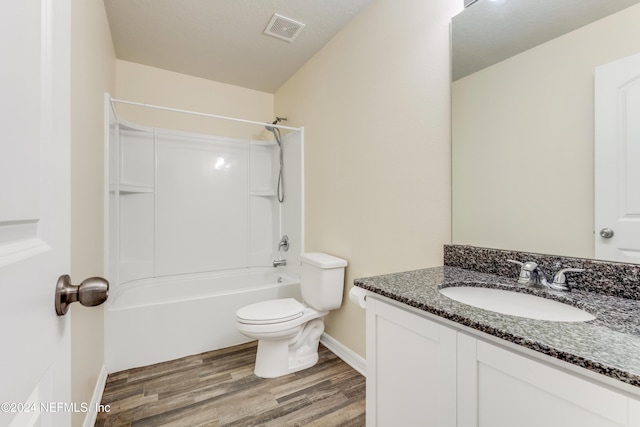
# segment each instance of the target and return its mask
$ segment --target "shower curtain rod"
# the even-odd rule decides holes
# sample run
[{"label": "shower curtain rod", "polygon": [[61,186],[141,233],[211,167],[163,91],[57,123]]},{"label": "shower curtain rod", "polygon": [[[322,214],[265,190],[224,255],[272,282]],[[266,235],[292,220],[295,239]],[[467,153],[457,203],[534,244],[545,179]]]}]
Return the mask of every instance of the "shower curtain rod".
[{"label": "shower curtain rod", "polygon": [[119,103],[129,105],[139,106],[167,111],[189,114],[206,117],[228,120],[245,123],[261,125],[281,129],[300,131],[302,128],[297,128],[274,124],[229,117],[193,111],[155,105],[130,101],[122,100],[110,97],[110,101],[114,109],[113,103]]}]

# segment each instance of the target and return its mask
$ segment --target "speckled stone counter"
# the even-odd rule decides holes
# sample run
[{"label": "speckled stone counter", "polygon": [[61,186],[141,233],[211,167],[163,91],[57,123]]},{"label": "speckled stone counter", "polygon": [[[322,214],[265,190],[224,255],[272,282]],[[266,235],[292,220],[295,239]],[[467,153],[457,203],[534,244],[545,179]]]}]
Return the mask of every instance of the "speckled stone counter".
[{"label": "speckled stone counter", "polygon": [[[460,324],[623,382],[640,388],[640,301],[606,294],[574,289],[570,292],[549,291],[527,287],[517,283],[517,274],[508,277],[474,271],[457,267],[446,266],[420,270],[356,279],[354,285],[375,293]],[[505,289],[534,294],[576,306],[596,316],[595,320],[584,322],[553,322],[506,315],[473,307],[453,300],[441,294],[438,289],[450,286],[479,286]]]},{"label": "speckled stone counter", "polygon": [[462,268],[473,271],[494,274],[506,277],[517,277],[520,267],[505,260],[511,259],[523,262],[533,261],[539,264],[550,277],[562,268],[572,267],[585,269],[582,273],[567,273],[569,287],[573,290],[578,290],[630,299],[640,300],[640,264],[634,264],[552,255],[487,248],[464,245],[444,245],[444,265]]}]

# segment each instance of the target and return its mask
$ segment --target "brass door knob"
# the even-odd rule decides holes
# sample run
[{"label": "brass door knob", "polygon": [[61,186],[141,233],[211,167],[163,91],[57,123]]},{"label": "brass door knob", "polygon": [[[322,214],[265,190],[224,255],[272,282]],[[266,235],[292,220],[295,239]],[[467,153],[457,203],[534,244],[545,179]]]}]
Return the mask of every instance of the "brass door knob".
[{"label": "brass door knob", "polygon": [[88,307],[100,305],[107,300],[109,291],[109,283],[106,279],[99,277],[92,277],[85,280],[78,286],[72,285],[70,275],[64,275],[59,277],[56,287],[55,298],[55,309],[58,316],[64,315],[68,312],[69,304],[78,301],[83,305]]}]

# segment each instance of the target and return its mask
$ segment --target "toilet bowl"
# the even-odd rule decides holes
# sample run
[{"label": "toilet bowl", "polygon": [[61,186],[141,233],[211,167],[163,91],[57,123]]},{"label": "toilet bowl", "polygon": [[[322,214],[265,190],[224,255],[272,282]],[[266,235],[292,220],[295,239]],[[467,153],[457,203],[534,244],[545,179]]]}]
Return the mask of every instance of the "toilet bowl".
[{"label": "toilet bowl", "polygon": [[343,293],[345,260],[325,254],[318,253],[302,254],[301,288],[304,304],[292,298],[279,299],[260,302],[240,308],[236,313],[236,323],[238,331],[248,337],[258,340],[258,345],[254,372],[257,376],[265,378],[274,378],[308,368],[316,364],[318,360],[318,344],[324,329],[323,318],[329,311],[340,307]]},{"label": "toilet bowl", "polygon": [[[305,306],[294,299],[273,300],[257,303],[241,308],[237,313],[237,327],[239,332],[246,336],[258,340],[258,346],[254,372],[257,376],[265,378],[273,378],[284,375],[313,366],[318,360],[318,347],[319,339],[324,329],[324,323],[322,317],[329,312],[320,312],[312,308]],[[285,305],[289,314],[283,317],[282,309]]]}]

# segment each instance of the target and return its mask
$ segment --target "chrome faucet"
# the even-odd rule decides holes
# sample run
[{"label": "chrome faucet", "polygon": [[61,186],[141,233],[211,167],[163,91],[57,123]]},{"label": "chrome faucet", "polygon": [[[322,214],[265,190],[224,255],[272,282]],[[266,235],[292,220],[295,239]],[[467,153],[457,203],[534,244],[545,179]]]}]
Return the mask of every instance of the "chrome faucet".
[{"label": "chrome faucet", "polygon": [[[278,253],[280,253],[280,251],[288,251],[289,247],[289,239],[287,235],[284,235],[278,244]],[[276,267],[281,266],[285,266],[286,264],[286,260],[284,259],[273,260],[273,266]]]},{"label": "chrome faucet", "polygon": [[289,248],[289,239],[287,235],[284,235],[278,245],[278,251],[283,250],[286,252]]},{"label": "chrome faucet", "polygon": [[581,272],[585,271],[584,269],[572,268],[565,268],[560,270],[554,275],[552,283],[548,282],[546,274],[536,262],[530,261],[524,263],[510,259],[506,261],[522,266],[517,283],[529,286],[546,288],[556,290],[567,290],[565,272]]}]

